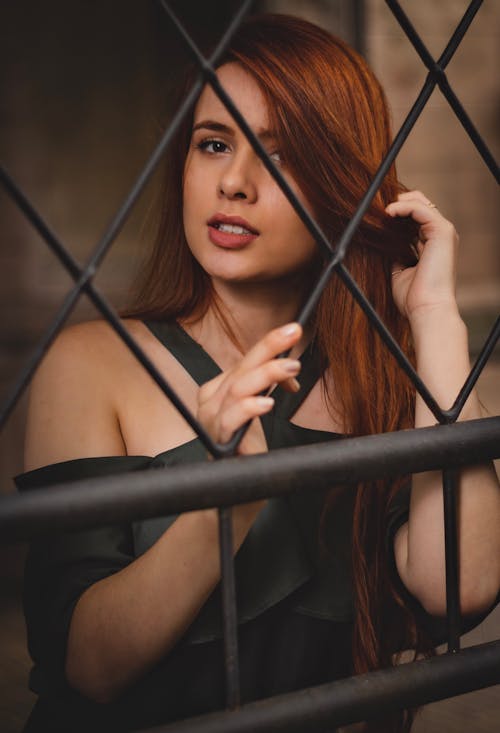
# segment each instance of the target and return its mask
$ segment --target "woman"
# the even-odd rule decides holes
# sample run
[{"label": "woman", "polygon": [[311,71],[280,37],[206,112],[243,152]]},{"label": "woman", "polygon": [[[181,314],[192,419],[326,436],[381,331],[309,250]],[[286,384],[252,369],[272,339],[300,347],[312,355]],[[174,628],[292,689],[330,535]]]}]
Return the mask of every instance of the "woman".
[{"label": "woman", "polygon": [[[131,333],[216,441],[226,442],[241,425],[253,421],[239,448],[240,454],[434,423],[434,418],[400,372],[341,283],[333,277],[305,331],[293,321],[322,265],[316,244],[213,91],[206,86],[171,151],[157,241],[138,304],[125,321]],[[34,548],[27,568],[26,605],[30,647],[35,663],[31,686],[41,697],[27,730],[132,729],[198,714],[224,706],[216,510],[209,510],[57,538]],[[393,654],[408,645],[428,653],[432,645],[423,627],[428,614],[442,617],[445,611],[442,500],[439,472],[414,476],[408,513],[408,481],[370,482],[360,487],[238,506],[233,511],[236,560],[243,702],[391,664]],[[301,200],[335,243],[391,142],[386,105],[381,87],[358,55],[318,27],[286,16],[261,16],[245,23],[219,67],[218,77]],[[26,443],[26,474],[18,480],[20,488],[208,458],[197,437],[105,323],[94,321],[65,330],[44,360],[32,388]],[[421,192],[401,192],[392,169],[351,244],[345,263],[404,348],[414,352],[418,371],[442,407],[449,407],[469,371],[466,335],[454,298],[457,238],[453,228]],[[478,615],[493,604],[500,583],[499,491],[491,466],[464,470],[459,497],[462,613]],[[401,730],[410,723],[403,715],[383,724],[383,730]],[[478,399],[471,395],[462,418],[479,417]],[[411,243],[415,230],[419,231],[418,263]]]}]

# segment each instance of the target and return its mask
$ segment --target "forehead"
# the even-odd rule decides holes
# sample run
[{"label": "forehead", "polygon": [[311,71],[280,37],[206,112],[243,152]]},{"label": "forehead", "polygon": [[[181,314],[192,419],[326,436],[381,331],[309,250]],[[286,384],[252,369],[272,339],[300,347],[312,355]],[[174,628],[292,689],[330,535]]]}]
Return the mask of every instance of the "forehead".
[{"label": "forehead", "polygon": [[[268,129],[269,119],[266,101],[257,83],[239,64],[233,62],[224,65],[217,70],[217,75],[222,85],[243,115],[250,126],[257,133]],[[220,121],[230,125],[235,123],[230,114],[209,85],[206,85],[197,103],[194,114],[194,124],[205,119]]]}]

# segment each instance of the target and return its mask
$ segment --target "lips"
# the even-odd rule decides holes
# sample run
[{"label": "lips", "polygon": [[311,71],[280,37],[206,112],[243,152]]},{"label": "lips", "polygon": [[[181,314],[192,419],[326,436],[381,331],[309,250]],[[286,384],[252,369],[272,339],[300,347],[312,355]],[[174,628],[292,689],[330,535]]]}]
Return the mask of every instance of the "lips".
[{"label": "lips", "polygon": [[235,216],[230,216],[218,213],[207,222],[208,226],[208,235],[211,242],[220,247],[234,249],[242,248],[259,236],[259,232],[243,218]]}]

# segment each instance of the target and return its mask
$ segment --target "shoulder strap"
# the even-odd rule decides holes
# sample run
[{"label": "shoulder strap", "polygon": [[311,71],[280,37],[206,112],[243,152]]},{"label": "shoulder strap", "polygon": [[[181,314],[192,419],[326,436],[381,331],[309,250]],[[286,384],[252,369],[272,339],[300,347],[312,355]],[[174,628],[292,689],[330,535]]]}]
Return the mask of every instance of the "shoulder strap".
[{"label": "shoulder strap", "polygon": [[144,320],[144,323],[153,334],[170,352],[174,357],[186,370],[196,382],[200,385],[215,377],[221,372],[220,368],[203,348],[185,331],[175,322],[153,321]]},{"label": "shoulder strap", "polygon": [[[164,345],[199,385],[204,383],[220,374],[221,369],[205,350],[183,329],[176,322],[154,321],[145,320],[144,323],[158,340]],[[321,375],[316,350],[313,345],[309,345],[301,357],[302,367],[299,377],[301,388],[299,392],[294,394],[286,392],[278,387],[275,394],[276,400],[275,408],[276,414],[287,418],[295,413],[307,396]]]}]

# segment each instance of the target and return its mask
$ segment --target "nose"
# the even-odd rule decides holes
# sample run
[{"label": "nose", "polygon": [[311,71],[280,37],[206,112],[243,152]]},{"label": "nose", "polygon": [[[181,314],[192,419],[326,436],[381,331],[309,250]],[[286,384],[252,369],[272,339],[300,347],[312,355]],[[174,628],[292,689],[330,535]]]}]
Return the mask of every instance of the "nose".
[{"label": "nose", "polygon": [[257,200],[257,187],[255,177],[255,169],[251,159],[252,156],[249,150],[246,154],[242,152],[240,155],[237,154],[228,159],[226,166],[222,170],[219,182],[218,191],[220,197],[230,200],[244,200],[251,204]]}]

